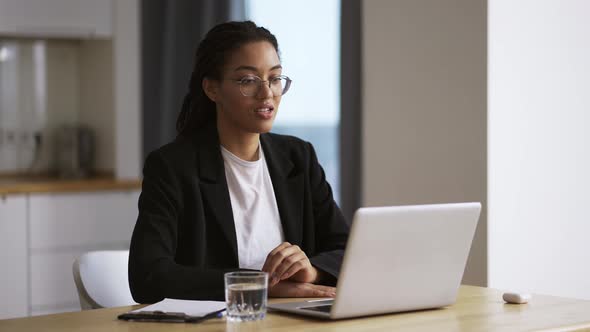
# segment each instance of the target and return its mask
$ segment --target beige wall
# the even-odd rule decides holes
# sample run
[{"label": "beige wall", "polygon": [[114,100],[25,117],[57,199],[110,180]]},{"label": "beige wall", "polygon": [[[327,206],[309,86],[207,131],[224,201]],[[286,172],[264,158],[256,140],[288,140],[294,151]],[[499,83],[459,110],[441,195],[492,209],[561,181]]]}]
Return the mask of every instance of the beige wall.
[{"label": "beige wall", "polygon": [[139,0],[114,1],[113,30],[114,28],[113,48],[114,74],[113,99],[115,110],[115,131],[114,144],[116,148],[115,153],[115,176],[119,179],[136,179],[141,177],[142,153],[142,147],[141,143],[142,135],[141,100],[141,67],[140,4]]},{"label": "beige wall", "polygon": [[80,123],[90,126],[94,131],[96,135],[95,169],[102,172],[113,172],[115,168],[115,145],[114,140],[115,128],[115,120],[113,79],[112,40],[83,40],[81,44],[80,51],[81,55],[80,72],[80,102],[79,119]]},{"label": "beige wall", "polygon": [[363,206],[434,203],[469,201],[481,201],[484,207],[463,281],[468,284],[487,285],[486,218],[486,80],[487,11],[486,0],[364,0],[362,17],[363,50],[362,185]]}]

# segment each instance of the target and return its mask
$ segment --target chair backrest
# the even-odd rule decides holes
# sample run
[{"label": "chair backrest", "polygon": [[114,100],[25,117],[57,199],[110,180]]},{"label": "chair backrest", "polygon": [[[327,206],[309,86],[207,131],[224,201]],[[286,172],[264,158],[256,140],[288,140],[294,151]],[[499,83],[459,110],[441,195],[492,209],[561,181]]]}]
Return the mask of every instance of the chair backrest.
[{"label": "chair backrest", "polygon": [[77,258],[73,265],[73,273],[80,300],[82,310],[122,306],[138,304],[133,299],[131,295],[128,280],[128,262],[129,250],[122,250],[120,251],[94,251],[86,253]]}]

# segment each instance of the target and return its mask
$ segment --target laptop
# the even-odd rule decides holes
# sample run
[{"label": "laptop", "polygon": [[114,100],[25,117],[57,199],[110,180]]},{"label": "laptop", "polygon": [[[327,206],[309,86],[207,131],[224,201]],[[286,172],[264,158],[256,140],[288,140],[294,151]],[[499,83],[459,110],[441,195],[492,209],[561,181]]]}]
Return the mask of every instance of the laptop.
[{"label": "laptop", "polygon": [[270,309],[328,319],[338,319],[444,307],[455,303],[461,281],[481,210],[481,203],[455,203],[446,204],[359,208],[355,213],[337,285],[337,293],[335,299],[324,299],[296,302],[269,304]]}]

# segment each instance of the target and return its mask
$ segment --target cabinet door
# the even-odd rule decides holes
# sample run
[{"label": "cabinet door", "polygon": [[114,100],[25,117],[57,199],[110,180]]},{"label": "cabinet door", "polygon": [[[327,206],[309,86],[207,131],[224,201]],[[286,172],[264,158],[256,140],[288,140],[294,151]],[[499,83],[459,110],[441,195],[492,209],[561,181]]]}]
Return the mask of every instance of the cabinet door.
[{"label": "cabinet door", "polygon": [[51,250],[57,250],[62,251],[74,248],[95,248],[107,247],[111,245],[128,247],[137,216],[137,200],[139,193],[135,191],[125,192],[88,192],[61,194],[30,194],[30,244],[32,252]]},{"label": "cabinet door", "polygon": [[31,294],[31,310],[33,315],[79,310],[79,301],[72,274],[72,265],[75,258],[87,251],[100,250],[128,249],[132,233],[137,217],[137,205],[139,191],[113,192],[92,192],[69,194],[30,194],[30,212]]},{"label": "cabinet door", "polygon": [[27,239],[26,231],[27,227],[26,195],[9,195],[7,196],[0,196],[0,260],[2,267],[0,274],[0,319],[25,316],[28,314],[28,302],[27,279],[28,272]]},{"label": "cabinet door", "polygon": [[0,0],[0,35],[35,37],[42,37],[107,38],[112,35],[112,0]]}]

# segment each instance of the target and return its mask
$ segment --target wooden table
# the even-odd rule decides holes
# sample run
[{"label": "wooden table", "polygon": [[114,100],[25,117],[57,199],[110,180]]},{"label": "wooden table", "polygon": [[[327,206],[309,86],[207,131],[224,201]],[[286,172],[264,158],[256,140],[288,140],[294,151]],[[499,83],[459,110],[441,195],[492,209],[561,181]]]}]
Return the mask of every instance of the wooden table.
[{"label": "wooden table", "polygon": [[[250,323],[230,323],[221,318],[197,324],[127,322],[115,319],[118,314],[140,307],[136,306],[123,307],[5,320],[0,320],[0,332],[30,331],[145,331],[256,331],[260,330],[271,331],[392,331],[396,330],[409,331],[477,331],[572,330],[583,330],[590,331],[590,301],[535,295],[529,304],[521,305],[505,304],[501,297],[502,291],[472,286],[461,286],[457,303],[447,308],[335,321],[326,321],[310,318],[270,312],[263,321]],[[271,301],[286,301],[273,298]]]}]

